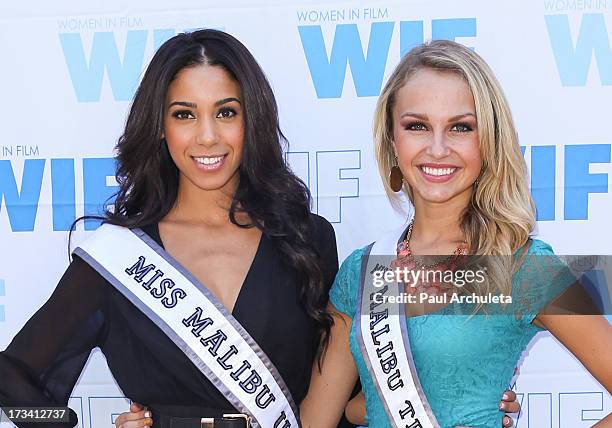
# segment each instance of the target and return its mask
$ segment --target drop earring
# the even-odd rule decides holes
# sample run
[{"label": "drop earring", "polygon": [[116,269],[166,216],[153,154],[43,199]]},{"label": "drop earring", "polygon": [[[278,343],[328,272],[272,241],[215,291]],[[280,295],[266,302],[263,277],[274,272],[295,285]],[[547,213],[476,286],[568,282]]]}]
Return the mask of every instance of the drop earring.
[{"label": "drop earring", "polygon": [[394,192],[398,192],[402,189],[403,183],[403,175],[397,163],[397,156],[395,159],[395,165],[391,169],[389,175],[389,181],[390,187]]}]

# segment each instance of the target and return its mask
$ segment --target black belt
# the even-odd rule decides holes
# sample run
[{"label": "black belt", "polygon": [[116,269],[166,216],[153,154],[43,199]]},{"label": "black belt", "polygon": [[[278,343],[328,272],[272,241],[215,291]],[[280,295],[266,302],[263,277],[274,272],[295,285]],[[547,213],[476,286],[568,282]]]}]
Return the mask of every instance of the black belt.
[{"label": "black belt", "polygon": [[224,410],[197,406],[157,405],[153,404],[149,407],[152,412],[152,416],[155,428],[251,428],[251,419],[248,415],[236,413],[230,409]]},{"label": "black belt", "polygon": [[172,428],[251,428],[250,419],[247,415],[241,414],[227,414],[219,418],[195,418],[167,417],[167,423],[163,425]]}]

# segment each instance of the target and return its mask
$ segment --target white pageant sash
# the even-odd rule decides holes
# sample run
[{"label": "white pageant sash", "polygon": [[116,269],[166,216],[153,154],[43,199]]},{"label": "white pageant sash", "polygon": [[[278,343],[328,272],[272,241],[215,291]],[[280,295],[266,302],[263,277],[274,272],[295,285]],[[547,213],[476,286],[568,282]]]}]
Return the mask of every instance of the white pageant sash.
[{"label": "white pageant sash", "polygon": [[185,354],[193,363],[237,409],[253,418],[253,426],[264,428],[296,428],[300,426],[297,409],[287,387],[273,364],[253,339],[219,301],[198,280],[176,261],[153,240],[141,230],[104,224],[84,243],[75,249],[74,253],[85,260],[156,324]]},{"label": "white pageant sash", "polygon": [[403,290],[403,284],[386,282],[382,287],[375,287],[374,272],[389,269],[388,263],[395,258],[397,244],[407,228],[403,227],[401,231],[397,231],[372,244],[365,253],[362,262],[360,291],[358,300],[356,320],[357,326],[357,338],[365,360],[387,414],[391,426],[395,428],[439,428],[437,421],[427,401],[419,381],[412,356],[406,322],[405,308],[403,303],[390,303],[379,296],[388,295],[398,296]]}]

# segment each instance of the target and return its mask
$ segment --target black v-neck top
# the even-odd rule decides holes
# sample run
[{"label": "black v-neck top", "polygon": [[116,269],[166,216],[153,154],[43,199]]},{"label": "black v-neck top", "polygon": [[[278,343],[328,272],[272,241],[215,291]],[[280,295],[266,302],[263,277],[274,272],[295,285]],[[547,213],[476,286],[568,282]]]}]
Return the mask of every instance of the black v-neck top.
[{"label": "black v-neck top", "polygon": [[[158,405],[193,406],[236,412],[226,399],[155,324],[82,259],[75,257],[49,299],[15,337],[6,350],[0,353],[0,406],[27,406],[65,405],[93,348],[100,348],[117,383],[127,398],[154,408]],[[285,264],[274,242],[264,233],[233,310],[233,315],[266,353],[278,370],[298,405],[305,396],[308,388],[314,355],[316,326],[303,310],[295,282],[296,272]],[[326,287],[330,288],[338,268],[336,244],[333,228],[324,218],[313,214],[311,218],[315,226],[315,242]],[[142,229],[162,246],[157,224]]]}]

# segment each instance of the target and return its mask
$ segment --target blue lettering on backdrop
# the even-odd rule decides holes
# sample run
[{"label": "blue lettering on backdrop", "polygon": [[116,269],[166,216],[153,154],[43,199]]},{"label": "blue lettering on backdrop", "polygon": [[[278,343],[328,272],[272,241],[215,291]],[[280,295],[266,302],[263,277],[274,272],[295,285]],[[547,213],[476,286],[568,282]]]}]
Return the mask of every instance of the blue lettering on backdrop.
[{"label": "blue lettering on backdrop", "polygon": [[315,156],[315,184],[314,189],[308,185],[311,181],[310,156],[308,152],[287,152],[286,158],[293,172],[311,189],[313,197],[316,202],[315,211],[332,223],[342,223],[342,209],[343,199],[359,197],[359,177],[346,177],[345,171],[361,170],[361,150],[339,150],[337,151],[316,151]]},{"label": "blue lettering on backdrop", "polygon": [[[584,145],[566,146],[565,153],[564,189],[565,199],[564,220],[588,220],[589,193],[607,193],[607,173],[590,174],[588,170],[590,163],[610,163],[611,144],[597,144],[595,145]],[[344,177],[343,171],[360,169],[360,151],[348,151],[321,151],[316,153],[316,179],[315,197],[317,204],[317,212],[333,223],[342,222],[342,199],[359,197],[359,177]],[[556,154],[557,146],[532,146],[530,150],[531,176],[530,188],[537,208],[537,221],[554,221],[556,201]],[[310,180],[309,156],[290,156],[292,169],[299,173],[300,178],[307,184]],[[525,147],[521,147],[523,154],[525,154]]]},{"label": "blue lettering on backdrop", "polygon": [[154,46],[154,50],[157,51],[160,46],[165,42],[176,34],[176,31],[173,29],[157,29],[153,31]]},{"label": "blue lettering on backdrop", "polygon": [[[103,78],[106,70],[114,99],[118,101],[127,101],[131,100],[138,85],[144,62],[145,50],[149,30],[129,30],[126,37],[124,53],[120,55],[114,32],[94,32],[89,60],[88,62],[80,33],[60,33],[59,36],[66,63],[78,102],[96,102],[100,101]],[[175,35],[176,31],[172,29],[155,29],[153,33],[153,44],[155,51],[164,42]]]},{"label": "blue lettering on backdrop", "polygon": [[[593,163],[611,163],[611,144],[587,144],[585,145],[565,145],[564,186],[564,220],[588,220],[588,213],[589,193],[608,193],[608,173],[589,173],[589,165]],[[537,221],[555,220],[555,207],[556,195],[555,188],[556,154],[557,146],[531,146],[531,190],[537,210]],[[525,147],[520,148],[525,155]]]},{"label": "blue lettering on backdrop", "polygon": [[0,197],[4,195],[4,199],[10,224],[13,231],[33,231],[35,223],[41,191],[45,159],[28,159],[24,161],[23,176],[20,191],[18,187],[10,160],[0,160]]},{"label": "blue lettering on backdrop", "polygon": [[[357,24],[336,24],[330,55],[327,54],[321,26],[317,25],[297,26],[316,93],[318,98],[341,98],[348,63],[350,68],[357,96],[362,97],[379,95],[381,89],[395,22],[375,22],[371,24],[367,52],[365,56]],[[432,38],[454,40],[458,37],[476,37],[476,18],[471,18],[432,20]],[[400,54],[402,55],[416,45],[424,41],[423,21],[400,21]]]},{"label": "blue lettering on backdrop", "polygon": [[424,42],[424,25],[423,21],[400,21],[400,57],[402,57],[407,53],[414,47]]},{"label": "blue lettering on backdrop", "polygon": [[74,87],[76,96],[79,102],[92,102],[99,101],[104,72],[107,71],[114,98],[117,100],[126,101],[130,100],[138,83],[144,59],[144,51],[148,32],[144,30],[129,30],[127,34],[123,62],[120,58],[113,32],[94,32],[90,59],[88,65],[85,55],[81,35],[77,33],[64,33],[59,35],[66,62]]},{"label": "blue lettering on backdrop", "polygon": [[52,205],[53,230],[68,230],[73,222],[76,218],[76,193],[75,186],[76,182],[74,164],[74,159],[51,159]]},{"label": "blue lettering on backdrop", "polygon": [[[90,214],[102,214],[105,209],[105,203],[111,199],[119,187],[115,185],[108,186],[107,182],[107,177],[114,177],[116,166],[114,158],[85,158],[83,161],[83,185],[84,195],[85,213]],[[100,221],[96,220],[85,220],[85,230],[94,230],[100,225]]]},{"label": "blue lettering on backdrop", "polygon": [[[20,189],[18,188],[15,174],[10,160],[0,160],[0,198],[4,197],[4,202],[12,231],[16,232],[33,231],[37,215],[46,159],[25,159]],[[52,204],[53,230],[58,231],[67,231],[76,217],[74,159],[51,159],[51,194]],[[83,178],[84,214],[101,214],[105,203],[110,201],[118,186],[107,184],[107,178],[115,176],[115,163],[113,158],[84,158],[83,163]],[[99,222],[91,220],[85,222],[85,230],[94,230],[99,226]]]},{"label": "blue lettering on backdrop", "polygon": [[575,46],[572,39],[568,15],[546,15],[545,19],[550,41],[556,62],[562,86],[585,86],[593,54],[597,62],[600,81],[602,85],[612,85],[612,52],[609,41],[609,37],[606,26],[604,13],[589,13],[583,15]]},{"label": "blue lettering on backdrop", "polygon": [[[611,145],[607,144],[565,145],[564,186],[564,220],[588,220],[589,193],[608,193],[608,173],[589,173],[589,164],[611,162]],[[344,175],[348,171],[361,169],[361,154],[359,150],[317,151],[315,158],[315,196],[317,203],[317,212],[334,222],[342,222],[342,199],[359,197],[359,178]],[[33,231],[37,215],[46,159],[25,159],[20,189],[10,160],[0,160],[0,196],[4,201],[12,232]],[[531,189],[537,208],[537,220],[542,221],[555,220],[556,189],[555,180],[557,146],[532,146],[530,150],[531,174]],[[67,231],[76,217],[76,183],[74,159],[51,159],[51,205],[54,231]],[[101,214],[107,203],[111,203],[118,186],[107,183],[108,178],[114,176],[115,164],[113,158],[84,158],[83,163],[83,188],[84,214]],[[310,157],[308,152],[292,152],[286,154],[292,168],[309,187],[311,182]],[[85,223],[85,230],[93,230],[99,226],[99,221],[90,220]]]},{"label": "blue lettering on backdrop", "polygon": [[456,38],[461,37],[476,37],[477,33],[477,23],[476,18],[455,18],[451,19],[436,19],[432,20],[432,39],[447,40],[455,41]]},{"label": "blue lettering on backdrop", "polygon": [[316,151],[316,189],[317,213],[321,215],[332,223],[338,223],[342,222],[342,207],[343,199],[359,197],[359,178],[355,177],[347,177],[345,172],[353,170],[361,170],[361,150],[339,150],[337,151]]},{"label": "blue lettering on backdrop", "polygon": [[603,173],[589,174],[589,165],[593,163],[610,163],[611,159],[611,154],[610,145],[596,144],[588,145],[569,145],[565,146],[565,158],[572,161],[565,164],[565,189],[564,218],[570,220],[588,219],[588,201],[590,193],[608,193],[608,174]]},{"label": "blue lettering on backdrop", "polygon": [[299,31],[304,51],[318,98],[341,98],[346,71],[347,61],[350,65],[357,96],[375,96],[380,93],[394,22],[375,22],[371,26],[367,55],[364,56],[360,38],[356,24],[341,24],[336,26],[334,39],[329,60],[326,51],[321,26],[300,26]]},{"label": "blue lettering on backdrop", "polygon": [[555,220],[555,181],[556,159],[556,146],[531,146],[531,193],[537,208],[537,221]]}]

